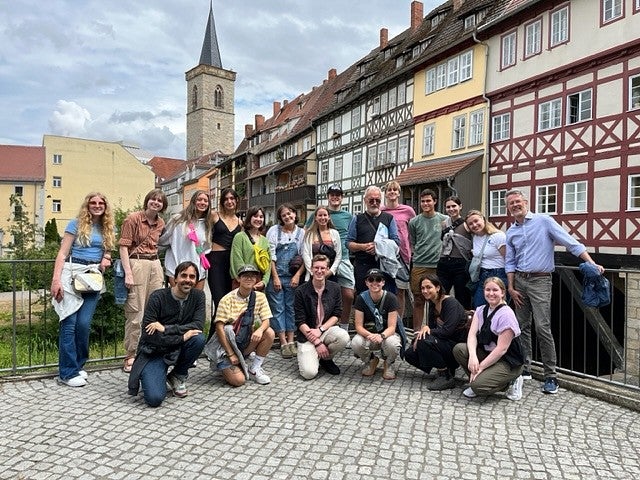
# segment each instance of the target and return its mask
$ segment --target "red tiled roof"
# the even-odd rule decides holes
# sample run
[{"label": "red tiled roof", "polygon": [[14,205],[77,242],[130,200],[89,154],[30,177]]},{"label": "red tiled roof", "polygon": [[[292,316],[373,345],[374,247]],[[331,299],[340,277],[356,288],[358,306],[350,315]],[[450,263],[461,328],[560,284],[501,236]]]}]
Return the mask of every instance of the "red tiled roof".
[{"label": "red tiled roof", "polygon": [[6,145],[0,145],[0,181],[45,181],[45,167],[46,151],[44,147]]},{"label": "red tiled roof", "polygon": [[475,153],[459,157],[434,160],[421,161],[416,163],[399,174],[396,180],[401,186],[405,186],[442,181],[455,176],[460,172],[477,160],[481,159],[484,155]]},{"label": "red tiled roof", "polygon": [[147,164],[157,177],[159,182],[166,180],[174,176],[185,168],[187,164],[187,162],[183,160],[164,157],[156,157],[151,158]]}]

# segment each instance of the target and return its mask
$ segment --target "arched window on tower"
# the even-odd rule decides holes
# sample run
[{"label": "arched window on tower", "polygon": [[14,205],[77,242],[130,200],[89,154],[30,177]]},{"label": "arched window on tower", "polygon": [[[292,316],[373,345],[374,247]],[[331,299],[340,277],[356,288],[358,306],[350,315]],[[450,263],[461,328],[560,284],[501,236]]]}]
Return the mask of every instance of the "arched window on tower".
[{"label": "arched window on tower", "polygon": [[215,90],[214,93],[214,106],[218,108],[223,108],[224,105],[223,100],[223,90],[221,86],[217,85]]},{"label": "arched window on tower", "polygon": [[192,97],[192,110],[196,110],[198,105],[198,89],[196,85],[193,86]]}]

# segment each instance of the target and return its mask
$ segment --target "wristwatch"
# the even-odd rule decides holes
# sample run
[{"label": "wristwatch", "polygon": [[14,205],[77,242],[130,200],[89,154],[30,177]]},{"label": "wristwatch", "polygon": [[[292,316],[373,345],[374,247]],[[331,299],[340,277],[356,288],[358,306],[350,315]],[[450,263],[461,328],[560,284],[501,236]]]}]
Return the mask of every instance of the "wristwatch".
[{"label": "wristwatch", "polygon": [[325,331],[322,327],[323,326],[319,326],[318,328],[321,333],[323,334]]},{"label": "wristwatch", "polygon": [[387,337],[386,336],[384,333],[380,333],[380,335],[383,341],[386,340]]}]

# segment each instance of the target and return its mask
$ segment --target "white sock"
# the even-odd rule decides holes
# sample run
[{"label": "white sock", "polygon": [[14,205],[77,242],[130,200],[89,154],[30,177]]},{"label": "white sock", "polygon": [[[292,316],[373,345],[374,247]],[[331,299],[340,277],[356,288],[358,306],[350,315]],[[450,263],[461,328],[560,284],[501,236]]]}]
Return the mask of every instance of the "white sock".
[{"label": "white sock", "polygon": [[265,359],[266,358],[262,356],[258,356],[257,353],[253,362],[251,370],[254,372],[261,367]]}]

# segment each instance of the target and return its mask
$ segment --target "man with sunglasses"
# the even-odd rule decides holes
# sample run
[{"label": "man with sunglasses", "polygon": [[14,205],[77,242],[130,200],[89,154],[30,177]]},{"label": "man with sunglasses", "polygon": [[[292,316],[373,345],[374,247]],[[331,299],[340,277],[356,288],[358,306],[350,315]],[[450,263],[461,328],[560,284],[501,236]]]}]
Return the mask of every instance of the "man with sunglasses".
[{"label": "man with sunglasses", "polygon": [[[351,222],[347,236],[347,246],[354,255],[354,272],[357,294],[366,290],[365,279],[369,270],[373,268],[380,268],[379,261],[376,257],[375,245],[374,241],[378,228],[381,223],[387,227],[389,238],[399,245],[400,241],[396,222],[391,214],[381,211],[382,192],[378,186],[370,186],[365,190],[364,201],[366,211],[357,215]],[[385,279],[385,289],[395,294],[397,290],[395,280],[384,273]]]},{"label": "man with sunglasses", "polygon": [[376,268],[368,270],[365,280],[368,289],[357,297],[354,304],[356,334],[352,341],[352,347],[354,354],[362,360],[366,367],[362,371],[362,376],[369,377],[375,374],[380,358],[376,353],[380,353],[384,361],[383,380],[394,380],[396,376],[395,362],[399,355],[402,344],[401,337],[396,332],[399,306],[397,298],[393,293],[384,291],[385,280],[382,272]]}]

